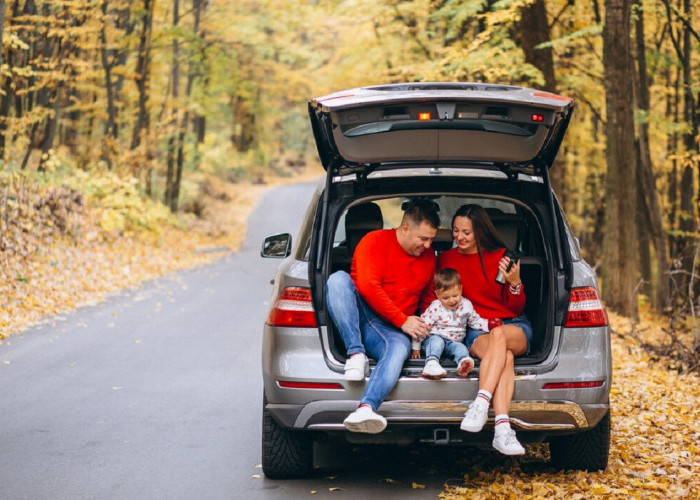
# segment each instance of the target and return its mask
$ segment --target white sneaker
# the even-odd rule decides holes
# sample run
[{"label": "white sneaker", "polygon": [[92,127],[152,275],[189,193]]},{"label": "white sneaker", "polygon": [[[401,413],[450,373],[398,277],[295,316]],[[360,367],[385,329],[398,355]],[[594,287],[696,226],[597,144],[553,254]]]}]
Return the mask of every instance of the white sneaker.
[{"label": "white sneaker", "polygon": [[344,371],[344,378],[349,381],[362,381],[369,372],[369,363],[366,355],[362,353],[351,355],[346,361]]},{"label": "white sneaker", "polygon": [[512,456],[525,454],[525,450],[516,437],[515,431],[511,429],[511,430],[497,434],[495,434],[492,445],[495,449],[505,455]]},{"label": "white sneaker", "polygon": [[474,367],[475,362],[469,355],[461,360],[458,365],[456,370],[456,374],[460,377],[467,377]]},{"label": "white sneaker", "polygon": [[422,372],[422,376],[426,378],[434,380],[444,378],[447,373],[445,369],[441,366],[437,359],[430,358],[426,363],[424,368]]},{"label": "white sneaker", "polygon": [[460,429],[469,432],[480,432],[488,418],[488,405],[482,404],[481,405],[478,400],[471,403],[468,410],[465,415],[465,416],[460,425]]},{"label": "white sneaker", "polygon": [[385,418],[375,412],[368,406],[361,406],[347,417],[344,421],[345,428],[349,431],[353,432],[374,434],[379,433],[386,428],[387,422]]}]

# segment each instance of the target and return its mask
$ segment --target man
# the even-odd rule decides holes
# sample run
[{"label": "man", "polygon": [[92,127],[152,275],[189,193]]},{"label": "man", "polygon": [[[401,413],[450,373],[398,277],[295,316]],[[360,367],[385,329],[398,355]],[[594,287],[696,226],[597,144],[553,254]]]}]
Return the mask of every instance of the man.
[{"label": "man", "polygon": [[411,339],[421,340],[429,335],[428,327],[416,313],[418,308],[427,306],[429,289],[435,272],[435,256],[431,246],[440,222],[434,205],[429,202],[411,201],[406,208],[400,226],[395,229],[382,229],[370,232],[358,243],[352,258],[350,274],[340,271],[333,273],[327,281],[326,296],[329,313],[345,344],[348,356],[345,366],[345,379],[351,381],[363,381],[369,370],[367,354],[378,361],[368,380],[358,408],[345,419],[344,426],[351,432],[380,433],[387,425],[386,419],[376,412],[387,395],[395,386],[411,349]]}]

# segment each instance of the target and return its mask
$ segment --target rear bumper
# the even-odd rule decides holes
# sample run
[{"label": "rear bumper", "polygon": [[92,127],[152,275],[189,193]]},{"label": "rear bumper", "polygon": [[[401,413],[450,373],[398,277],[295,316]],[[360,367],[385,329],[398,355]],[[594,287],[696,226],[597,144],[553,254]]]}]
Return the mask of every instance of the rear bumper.
[{"label": "rear bumper", "polygon": [[[509,415],[513,426],[521,430],[530,431],[553,432],[586,430],[594,427],[609,410],[609,404],[582,405],[569,401],[513,401],[511,405]],[[325,400],[311,402],[305,405],[268,404],[267,408],[275,418],[284,426],[290,428],[320,431],[344,431],[343,419],[358,406],[356,400]],[[439,401],[387,401],[382,404],[378,411],[387,419],[389,427],[398,426],[420,426],[459,425],[468,406],[469,402]],[[493,427],[493,412],[491,411],[486,428]]]},{"label": "rear bumper", "polygon": [[[537,367],[516,367],[514,394],[509,413],[513,426],[520,430],[543,434],[574,432],[594,428],[609,410],[609,394],[612,374],[608,330],[603,328],[565,330],[561,337],[554,337],[561,347]],[[364,383],[345,381],[342,374],[343,365],[325,355],[324,336],[316,329],[273,328],[266,325],[263,345],[262,368],[268,410],[283,427],[302,430],[325,431],[344,431],[343,421],[357,406],[365,387]],[[407,368],[394,389],[378,410],[387,420],[390,428],[458,426],[468,406],[478,391],[478,372],[474,372],[466,379],[456,377],[448,367],[448,377],[439,381],[429,381],[420,377],[420,367]],[[284,388],[280,381],[323,383],[337,386],[327,389]],[[543,389],[547,384],[602,382],[599,387]],[[493,426],[492,411],[487,426]]]}]

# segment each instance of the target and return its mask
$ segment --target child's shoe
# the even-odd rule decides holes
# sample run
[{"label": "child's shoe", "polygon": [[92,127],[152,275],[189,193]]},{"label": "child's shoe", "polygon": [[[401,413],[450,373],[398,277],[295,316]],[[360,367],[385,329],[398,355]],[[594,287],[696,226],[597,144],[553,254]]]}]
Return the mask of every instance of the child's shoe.
[{"label": "child's shoe", "polygon": [[467,377],[474,367],[475,361],[469,356],[468,356],[459,361],[456,371],[457,376],[462,377]]},{"label": "child's shoe", "polygon": [[434,380],[444,378],[447,373],[446,371],[440,364],[436,359],[429,359],[426,363],[424,368],[422,372],[422,376],[426,378]]}]

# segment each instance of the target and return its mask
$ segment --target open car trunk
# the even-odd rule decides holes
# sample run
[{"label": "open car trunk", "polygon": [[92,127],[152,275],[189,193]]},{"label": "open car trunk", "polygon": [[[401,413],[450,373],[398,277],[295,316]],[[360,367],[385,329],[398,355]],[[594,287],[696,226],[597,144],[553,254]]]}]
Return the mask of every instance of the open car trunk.
[{"label": "open car trunk", "polygon": [[[338,269],[349,269],[353,248],[362,231],[399,226],[401,199],[414,196],[431,197],[441,206],[442,231],[434,246],[436,254],[451,247],[451,216],[462,203],[475,202],[494,209],[492,219],[509,246],[523,254],[521,270],[527,301],[525,313],[533,324],[534,338],[529,355],[518,359],[516,364],[535,364],[546,358],[552,348],[554,325],[560,325],[569,300],[571,265],[564,228],[550,184],[549,173],[569,123],[574,104],[570,98],[521,87],[472,83],[409,83],[356,88],[313,99],[309,102],[308,111],[320,159],[326,171],[326,187],[319,202],[310,253],[310,281],[319,323],[328,327],[326,345],[336,359],[344,360],[344,349],[326,313],[324,296],[325,282],[329,274]],[[353,208],[367,202],[383,203],[379,224],[371,219],[372,209]],[[350,226],[346,227],[349,212]]]},{"label": "open car trunk", "polygon": [[[553,238],[546,200],[540,200],[544,187],[541,182],[527,182],[523,187],[512,181],[504,180],[502,173],[498,179],[451,179],[424,177],[411,181],[391,179],[366,180],[359,185],[354,181],[347,183],[340,182],[330,185],[331,197],[326,215],[328,234],[335,235],[326,241],[321,266],[314,274],[316,309],[324,312],[322,289],[329,274],[338,270],[349,271],[354,247],[367,232],[378,229],[398,227],[402,214],[401,206],[408,198],[431,198],[440,208],[441,227],[433,243],[433,250],[436,256],[453,246],[451,220],[455,211],[463,204],[475,203],[484,207],[502,238],[511,250],[517,250],[521,255],[521,275],[526,296],[526,307],[524,312],[533,325],[534,334],[530,354],[517,358],[516,365],[532,365],[543,361],[549,354],[552,344],[554,321],[556,272],[553,264],[556,260],[551,251]],[[319,318],[319,322],[326,325],[328,354],[343,362],[346,356],[343,343],[330,318]],[[407,374],[417,375],[425,364],[422,360],[408,360],[406,366]],[[444,366],[449,369],[454,364],[444,359]],[[509,191],[521,198],[508,198]]]}]

